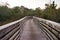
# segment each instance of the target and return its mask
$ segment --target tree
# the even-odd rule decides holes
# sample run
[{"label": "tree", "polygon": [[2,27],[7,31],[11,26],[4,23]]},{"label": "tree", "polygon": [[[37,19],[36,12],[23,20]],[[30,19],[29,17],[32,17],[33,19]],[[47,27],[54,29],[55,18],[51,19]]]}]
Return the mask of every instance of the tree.
[{"label": "tree", "polygon": [[[57,5],[56,6],[54,0],[53,3],[49,5],[50,4],[45,4],[46,8],[43,12],[43,16],[48,19],[55,21],[57,20],[56,17],[57,17],[56,13],[56,9]],[[47,16],[44,16],[45,15]]]},{"label": "tree", "polygon": [[36,16],[41,17],[41,11],[40,7],[39,7],[35,9],[35,12]]}]

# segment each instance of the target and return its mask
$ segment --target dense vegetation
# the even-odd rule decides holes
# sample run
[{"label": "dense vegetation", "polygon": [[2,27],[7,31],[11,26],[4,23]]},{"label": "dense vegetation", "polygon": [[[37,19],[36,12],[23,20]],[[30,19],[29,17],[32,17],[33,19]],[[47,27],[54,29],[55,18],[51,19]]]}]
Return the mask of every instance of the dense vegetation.
[{"label": "dense vegetation", "polygon": [[44,9],[40,9],[40,7],[36,8],[35,10],[31,9],[29,9],[23,6],[19,7],[17,7],[17,6],[13,8],[9,8],[6,6],[0,6],[0,25],[8,23],[16,20],[21,18],[25,16],[36,16],[50,20],[58,22],[60,22],[60,8],[56,9],[57,5],[56,6],[53,0],[53,3],[49,5],[50,4],[45,4],[46,8]]}]

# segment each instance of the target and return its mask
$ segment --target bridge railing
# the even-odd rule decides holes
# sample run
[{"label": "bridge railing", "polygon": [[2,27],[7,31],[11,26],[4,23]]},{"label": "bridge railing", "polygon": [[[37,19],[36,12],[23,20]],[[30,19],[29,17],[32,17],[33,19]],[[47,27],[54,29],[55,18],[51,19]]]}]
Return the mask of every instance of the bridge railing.
[{"label": "bridge railing", "polygon": [[60,24],[55,22],[44,19],[36,17],[32,17],[34,18],[34,22],[39,25],[41,30],[45,33],[50,40],[60,40]]},{"label": "bridge railing", "polygon": [[22,35],[20,35],[23,29],[24,22],[26,21],[26,17],[25,17],[21,19],[8,24],[1,26],[0,27],[0,40],[20,40],[20,36]]}]

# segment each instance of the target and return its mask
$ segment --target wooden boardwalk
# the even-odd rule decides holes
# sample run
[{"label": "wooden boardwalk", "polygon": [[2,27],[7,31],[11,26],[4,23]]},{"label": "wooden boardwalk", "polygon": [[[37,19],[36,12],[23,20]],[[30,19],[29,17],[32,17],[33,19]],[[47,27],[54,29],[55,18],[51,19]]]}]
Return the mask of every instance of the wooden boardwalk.
[{"label": "wooden boardwalk", "polygon": [[0,26],[0,40],[60,40],[60,24],[52,21],[40,18],[36,17],[33,17],[33,18],[29,16],[28,18],[27,16],[21,19],[7,24]]},{"label": "wooden boardwalk", "polygon": [[28,19],[30,20],[27,20],[24,24],[23,32],[22,32],[20,40],[47,40],[47,37],[46,39],[45,35],[41,30],[33,21],[33,19]]}]

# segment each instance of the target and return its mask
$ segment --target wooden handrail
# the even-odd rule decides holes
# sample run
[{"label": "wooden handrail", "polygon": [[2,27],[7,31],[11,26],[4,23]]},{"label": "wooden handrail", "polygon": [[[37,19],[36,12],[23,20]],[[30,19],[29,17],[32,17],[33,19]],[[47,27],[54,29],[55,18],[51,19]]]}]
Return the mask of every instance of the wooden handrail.
[{"label": "wooden handrail", "polygon": [[49,34],[53,36],[50,37],[53,37],[54,40],[60,40],[60,24],[52,21],[40,18],[36,17],[33,17],[35,21],[35,22],[39,22],[36,24],[40,24],[38,25],[42,26],[43,29],[42,30],[44,29],[48,34],[49,31]]},{"label": "wooden handrail", "polygon": [[[0,40],[9,40],[14,39],[12,40],[16,39],[20,39],[20,35],[22,33],[24,22],[26,21],[27,17],[25,17],[21,19],[7,24],[0,26]],[[19,37],[16,36],[18,36],[19,34]]]}]

